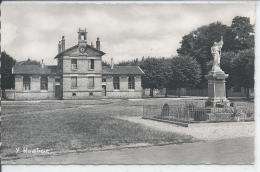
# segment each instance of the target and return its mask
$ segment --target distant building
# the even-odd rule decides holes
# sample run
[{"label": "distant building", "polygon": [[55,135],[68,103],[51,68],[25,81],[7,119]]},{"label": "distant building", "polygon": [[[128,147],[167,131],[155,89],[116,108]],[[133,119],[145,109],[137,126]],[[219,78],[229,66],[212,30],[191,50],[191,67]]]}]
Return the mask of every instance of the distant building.
[{"label": "distant building", "polygon": [[78,36],[78,44],[67,49],[65,49],[65,38],[63,35],[61,41],[59,41],[58,48],[58,53],[55,58],[57,61],[57,66],[50,66],[44,65],[43,61],[39,64],[28,64],[26,61],[17,63],[13,68],[13,73],[15,76],[15,82],[14,99],[78,99],[101,98],[138,98],[142,97],[141,76],[145,73],[137,66],[118,66],[111,64],[112,67],[102,66],[102,57],[105,53],[100,50],[100,39],[97,38],[95,47],[91,42],[90,46],[87,41],[87,34],[86,29],[83,30],[79,29]]}]

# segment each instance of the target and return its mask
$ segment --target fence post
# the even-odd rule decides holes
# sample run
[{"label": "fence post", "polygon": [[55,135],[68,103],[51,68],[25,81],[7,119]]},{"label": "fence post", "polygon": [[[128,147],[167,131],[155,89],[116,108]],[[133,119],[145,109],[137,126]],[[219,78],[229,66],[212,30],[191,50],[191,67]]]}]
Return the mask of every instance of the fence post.
[{"label": "fence post", "polygon": [[188,107],[188,114],[186,116],[186,120],[188,123],[189,119],[190,107]]},{"label": "fence post", "polygon": [[143,112],[142,117],[146,117],[144,115],[144,103],[143,105],[143,109],[142,110]]}]

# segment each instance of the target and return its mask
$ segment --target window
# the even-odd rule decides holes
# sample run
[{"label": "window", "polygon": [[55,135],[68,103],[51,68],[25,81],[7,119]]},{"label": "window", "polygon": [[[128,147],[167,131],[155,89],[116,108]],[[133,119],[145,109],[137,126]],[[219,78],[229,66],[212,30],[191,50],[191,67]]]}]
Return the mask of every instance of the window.
[{"label": "window", "polygon": [[236,92],[241,92],[241,87],[234,87],[233,91]]},{"label": "window", "polygon": [[85,36],[84,35],[80,35],[80,39],[83,40],[85,40]]},{"label": "window", "polygon": [[71,69],[73,70],[77,70],[77,59],[71,59]]},{"label": "window", "polygon": [[135,89],[135,80],[134,76],[129,76],[128,79],[128,89]]},{"label": "window", "polygon": [[88,87],[89,89],[93,89],[94,87],[94,77],[88,77]]},{"label": "window", "polygon": [[94,59],[90,59],[89,62],[89,68],[90,70],[94,70]]},{"label": "window", "polygon": [[30,90],[31,88],[31,84],[30,83],[31,81],[30,77],[26,76],[24,76],[23,79],[23,86],[24,90]]},{"label": "window", "polygon": [[73,88],[77,88],[77,77],[71,77],[71,86],[72,90]]},{"label": "window", "polygon": [[42,76],[40,82],[41,84],[40,88],[41,86],[41,90],[48,90],[48,80],[47,76]]},{"label": "window", "polygon": [[119,77],[113,77],[113,85],[115,90],[119,90],[120,88],[120,82]]},{"label": "window", "polygon": [[106,78],[102,78],[102,82],[106,82]]}]

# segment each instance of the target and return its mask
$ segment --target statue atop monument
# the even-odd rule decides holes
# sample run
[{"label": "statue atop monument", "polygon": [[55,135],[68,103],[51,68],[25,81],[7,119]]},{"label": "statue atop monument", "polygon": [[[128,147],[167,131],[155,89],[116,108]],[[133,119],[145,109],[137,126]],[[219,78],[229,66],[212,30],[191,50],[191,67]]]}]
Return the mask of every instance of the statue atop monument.
[{"label": "statue atop monument", "polygon": [[211,53],[213,57],[213,62],[212,71],[222,71],[220,67],[220,65],[221,51],[223,44],[223,36],[221,36],[221,40],[218,42],[214,42],[213,46],[211,48]]}]

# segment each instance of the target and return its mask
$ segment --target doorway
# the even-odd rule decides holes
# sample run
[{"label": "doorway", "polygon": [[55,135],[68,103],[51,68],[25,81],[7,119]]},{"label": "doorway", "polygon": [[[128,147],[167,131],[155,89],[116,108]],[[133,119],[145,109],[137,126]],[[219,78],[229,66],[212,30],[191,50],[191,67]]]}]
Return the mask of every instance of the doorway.
[{"label": "doorway", "polygon": [[102,96],[106,96],[106,85],[102,85]]}]

